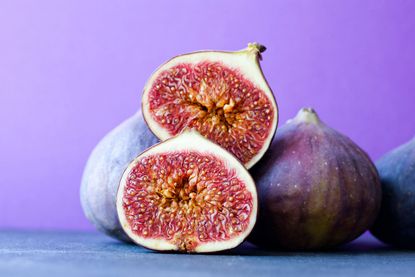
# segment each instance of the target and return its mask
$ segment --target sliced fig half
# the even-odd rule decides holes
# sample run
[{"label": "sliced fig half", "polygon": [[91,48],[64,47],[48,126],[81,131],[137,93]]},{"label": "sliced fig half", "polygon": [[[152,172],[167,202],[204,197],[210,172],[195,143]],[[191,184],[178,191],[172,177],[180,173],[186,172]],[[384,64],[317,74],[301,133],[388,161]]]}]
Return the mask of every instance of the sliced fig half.
[{"label": "sliced fig half", "polygon": [[240,244],[250,233],[255,223],[257,214],[257,194],[254,182],[247,170],[233,155],[193,130],[186,130],[181,134],[156,145],[142,153],[130,163],[122,177],[117,195],[117,211],[121,225],[126,234],[136,243],[150,249],[162,251],[200,252],[214,252],[233,248]]},{"label": "sliced fig half", "polygon": [[143,115],[150,129],[159,139],[164,140],[178,134],[186,128],[194,128],[204,136],[218,144],[233,154],[248,168],[252,167],[264,154],[271,142],[276,130],[278,118],[277,106],[272,92],[264,76],[259,63],[261,52],[265,51],[265,47],[256,43],[250,43],[247,48],[236,52],[212,51],[202,51],[181,55],[171,59],[158,68],[149,79],[144,89],[142,103]]}]

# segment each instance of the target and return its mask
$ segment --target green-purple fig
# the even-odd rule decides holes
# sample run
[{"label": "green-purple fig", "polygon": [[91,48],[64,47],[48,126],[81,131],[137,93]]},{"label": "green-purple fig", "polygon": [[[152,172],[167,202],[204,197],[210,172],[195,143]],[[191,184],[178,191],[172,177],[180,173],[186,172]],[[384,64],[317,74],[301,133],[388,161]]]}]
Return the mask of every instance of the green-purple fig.
[{"label": "green-purple fig", "polygon": [[147,127],[140,110],[138,112],[115,128],[104,137],[93,150],[89,158],[83,174],[80,194],[82,207],[85,215],[90,222],[100,231],[110,236],[123,241],[130,241],[120,225],[116,209],[116,196],[119,184],[123,173],[130,162],[144,150],[158,142],[158,140]]},{"label": "green-purple fig", "polygon": [[376,164],[381,179],[383,195],[382,196],[382,203],[379,215],[371,229],[372,234],[384,242],[396,246],[415,249],[415,137],[412,140],[402,145],[383,156]]}]

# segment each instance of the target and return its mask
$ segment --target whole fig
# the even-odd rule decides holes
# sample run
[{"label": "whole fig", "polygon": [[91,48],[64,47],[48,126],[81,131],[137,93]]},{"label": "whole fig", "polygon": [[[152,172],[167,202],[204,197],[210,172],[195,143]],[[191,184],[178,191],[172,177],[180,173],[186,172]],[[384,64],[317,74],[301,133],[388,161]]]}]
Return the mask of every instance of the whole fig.
[{"label": "whole fig", "polygon": [[250,240],[257,245],[274,248],[281,248],[293,250],[313,250],[330,248],[350,241],[356,238],[371,226],[379,210],[381,197],[381,188],[379,178],[375,167],[367,154],[347,137],[324,124],[313,109],[300,109],[296,117],[278,130],[277,135],[270,149],[264,157],[251,171],[258,189],[259,199],[259,217]]},{"label": "whole fig", "polygon": [[371,233],[379,239],[386,243],[408,248],[415,248],[415,137],[412,140],[405,144],[388,153],[379,160],[376,164],[380,175],[382,186],[382,202],[380,212],[376,220],[374,225],[371,229]]},{"label": "whole fig", "polygon": [[122,229],[118,219],[116,208],[116,195],[120,180],[124,171],[129,163],[144,150],[158,142],[158,140],[147,127],[140,111],[139,111],[106,135],[98,144],[92,152],[89,158],[83,174],[80,193],[81,202],[84,213],[88,220],[99,230],[117,239],[124,241],[130,241]]}]

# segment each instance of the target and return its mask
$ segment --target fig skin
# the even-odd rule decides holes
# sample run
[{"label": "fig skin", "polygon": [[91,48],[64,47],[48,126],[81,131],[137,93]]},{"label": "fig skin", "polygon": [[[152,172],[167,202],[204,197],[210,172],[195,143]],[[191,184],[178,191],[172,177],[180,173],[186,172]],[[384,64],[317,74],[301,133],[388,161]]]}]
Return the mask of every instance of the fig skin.
[{"label": "fig skin", "polygon": [[257,224],[250,238],[253,243],[263,247],[293,250],[315,250],[331,248],[355,239],[370,227],[378,214],[381,198],[381,188],[378,174],[374,165],[366,153],[348,138],[322,123],[313,109],[301,109],[297,116],[277,131],[277,135],[270,149],[263,158],[251,171],[257,186],[260,206]]},{"label": "fig skin", "polygon": [[388,244],[395,245],[399,247],[415,249],[415,137],[412,140],[388,153],[379,160],[376,163],[381,179],[383,193],[381,209],[373,227],[371,229],[371,233],[380,240]]},{"label": "fig skin", "polygon": [[116,195],[121,177],[128,164],[140,153],[149,147],[157,143],[158,140],[147,127],[140,111],[126,120],[106,135],[93,150],[85,167],[81,183],[80,196],[83,211],[88,220],[100,231],[116,239],[127,242],[132,242],[123,231],[118,219],[116,207]]}]

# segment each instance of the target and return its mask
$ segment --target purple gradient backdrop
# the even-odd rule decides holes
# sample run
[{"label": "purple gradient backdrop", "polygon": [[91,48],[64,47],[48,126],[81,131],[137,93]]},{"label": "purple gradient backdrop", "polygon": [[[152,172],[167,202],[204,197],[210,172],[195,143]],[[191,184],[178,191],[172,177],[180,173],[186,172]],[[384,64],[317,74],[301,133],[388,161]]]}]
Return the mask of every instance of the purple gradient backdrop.
[{"label": "purple gradient backdrop", "polygon": [[156,67],[167,59],[177,54],[200,49],[219,49],[234,50],[245,47],[247,42],[258,41],[269,47],[264,55],[263,68],[271,86],[275,91],[280,108],[281,124],[303,106],[313,106],[328,124],[348,135],[364,148],[375,159],[388,150],[410,139],[415,133],[414,109],[415,105],[415,1],[383,0],[364,1],[360,0],[331,1],[327,0],[291,1],[86,1],[2,1],[0,6],[0,228],[48,228],[93,229],[83,216],[79,202],[79,185],[84,164],[92,148],[103,135],[137,110],[145,81]]}]

